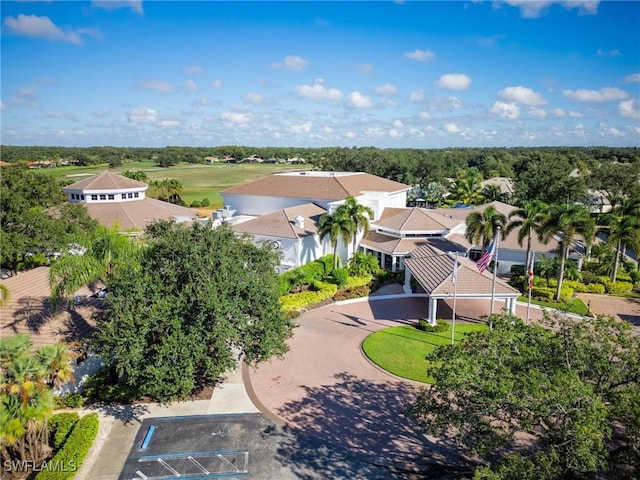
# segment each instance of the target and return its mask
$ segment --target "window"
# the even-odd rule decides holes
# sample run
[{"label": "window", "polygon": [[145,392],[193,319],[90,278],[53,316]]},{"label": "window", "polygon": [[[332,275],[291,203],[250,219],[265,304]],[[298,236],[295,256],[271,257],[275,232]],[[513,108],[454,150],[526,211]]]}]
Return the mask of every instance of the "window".
[{"label": "window", "polygon": [[85,200],[85,195],[83,194],[80,195],[81,199],[81,200]]},{"label": "window", "polygon": [[105,194],[101,194],[100,196],[100,200],[106,200],[106,196]]},{"label": "window", "polygon": [[115,198],[114,194],[109,194],[108,197],[109,200],[114,200]]},{"label": "window", "polygon": [[127,195],[128,194],[124,193],[122,195],[122,200],[126,200],[127,199]]},{"label": "window", "polygon": [[76,194],[72,193],[71,195],[71,199],[74,200],[76,199]]},{"label": "window", "polygon": [[94,194],[91,195],[91,200],[98,200],[98,195]]},{"label": "window", "polygon": [[134,195],[135,198],[138,198],[139,197],[139,193],[137,192],[135,192]]},{"label": "window", "polygon": [[128,193],[128,197],[129,199],[133,198],[133,194],[132,193]]}]

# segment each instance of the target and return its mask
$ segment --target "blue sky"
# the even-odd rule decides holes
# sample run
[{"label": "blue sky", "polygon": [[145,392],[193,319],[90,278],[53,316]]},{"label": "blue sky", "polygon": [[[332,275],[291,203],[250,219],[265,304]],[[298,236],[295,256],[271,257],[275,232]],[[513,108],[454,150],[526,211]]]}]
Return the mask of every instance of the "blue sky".
[{"label": "blue sky", "polygon": [[1,77],[1,142],[8,145],[119,146],[361,146],[427,148],[505,146],[640,146],[640,1],[467,1],[421,2],[400,2],[242,2],[184,1],[2,2]]}]

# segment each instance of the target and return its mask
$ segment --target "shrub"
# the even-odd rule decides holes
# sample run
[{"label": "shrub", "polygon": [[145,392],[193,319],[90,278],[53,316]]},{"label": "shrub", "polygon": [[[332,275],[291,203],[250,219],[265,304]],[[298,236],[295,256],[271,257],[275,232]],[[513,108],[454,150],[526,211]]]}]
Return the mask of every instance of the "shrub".
[{"label": "shrub", "polygon": [[127,403],[140,397],[139,393],[132,387],[118,383],[117,375],[114,368],[110,366],[105,366],[93,375],[89,376],[86,380],[83,386],[83,392],[86,397],[108,402]]},{"label": "shrub", "polygon": [[190,207],[194,208],[198,208],[202,206],[201,202],[197,200],[195,200],[191,202]]},{"label": "shrub", "polygon": [[205,197],[201,202],[201,206],[204,207],[206,207],[210,205],[210,201],[209,199]]},{"label": "shrub", "polygon": [[446,320],[438,319],[435,325],[431,325],[426,318],[419,318],[417,328],[423,331],[428,332],[446,332],[449,328],[449,324]]},{"label": "shrub", "polygon": [[50,431],[50,440],[49,442],[55,453],[59,449],[68,437],[73,428],[79,419],[79,414],[76,412],[65,412],[55,414],[49,419],[48,424]]},{"label": "shrub", "polygon": [[566,287],[565,288],[564,283],[560,291],[560,301],[564,303],[568,302],[573,296],[574,295],[574,291],[571,287]]},{"label": "shrub", "polygon": [[573,281],[565,281],[562,286],[572,288],[574,292],[602,294],[605,293],[605,289],[604,285],[598,283],[594,283],[586,284],[581,282]]},{"label": "shrub", "polygon": [[511,272],[513,276],[524,276],[525,274],[525,266],[523,265],[512,265],[511,268]]},{"label": "shrub", "polygon": [[82,406],[84,402],[82,395],[78,393],[72,393],[64,395],[55,397],[55,409],[64,408],[78,408]]},{"label": "shrub", "polygon": [[628,282],[615,281],[617,282],[610,282],[607,287],[607,293],[614,294],[625,294],[630,293],[633,289],[633,283]]},{"label": "shrub", "polygon": [[51,470],[45,468],[36,475],[36,480],[63,480],[73,478],[84,459],[95,439],[98,433],[99,425],[98,413],[91,413],[78,420],[66,441],[62,447],[47,464],[51,466]]},{"label": "shrub", "polygon": [[629,273],[631,279],[635,285],[640,285],[640,270],[631,270]]},{"label": "shrub", "polygon": [[332,273],[332,277],[334,281],[338,287],[343,287],[347,285],[349,274],[347,269],[345,268],[336,268]]},{"label": "shrub", "polygon": [[364,286],[369,286],[373,279],[372,275],[366,275],[362,276],[349,276],[346,286],[348,288],[352,288]]},{"label": "shrub", "polygon": [[339,289],[333,297],[333,300],[338,301],[351,299],[356,298],[360,298],[368,296],[370,293],[370,289],[368,285],[364,285],[351,288]]},{"label": "shrub", "polygon": [[554,299],[555,292],[553,288],[539,287],[534,286],[532,290],[532,296],[539,300],[546,301],[550,301]]},{"label": "shrub", "polygon": [[296,310],[299,311],[310,306],[321,302],[334,296],[337,291],[337,285],[318,281],[315,281],[312,285],[314,290],[310,290],[299,293],[290,294],[280,297],[282,308],[285,312]]}]

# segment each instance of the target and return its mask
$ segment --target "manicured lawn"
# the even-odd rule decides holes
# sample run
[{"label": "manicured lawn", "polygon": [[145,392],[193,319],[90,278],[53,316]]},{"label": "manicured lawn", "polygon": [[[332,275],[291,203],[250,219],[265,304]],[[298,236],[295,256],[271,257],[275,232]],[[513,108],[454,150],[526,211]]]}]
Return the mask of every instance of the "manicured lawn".
[{"label": "manicured lawn", "polygon": [[[125,163],[119,168],[111,170],[117,173],[122,173],[128,170],[143,170],[150,181],[166,179],[176,179],[183,185],[182,197],[188,207],[193,200],[200,201],[206,197],[210,200],[210,208],[213,209],[222,207],[222,197],[218,192],[230,187],[280,172],[305,170],[310,168],[306,165],[299,165],[293,166],[277,164],[212,164],[208,165],[183,163],[167,168],[158,167],[154,161]],[[79,175],[93,174],[108,168],[107,164],[82,167],[73,166],[42,169],[38,171],[51,176],[67,180],[78,181],[85,177]],[[148,191],[153,194],[152,188]]]},{"label": "manicured lawn", "polygon": [[[385,329],[374,333],[368,336],[363,343],[363,350],[369,359],[382,368],[401,377],[427,383],[433,383],[433,379],[425,374],[426,369],[429,364],[424,358],[437,346],[451,344],[451,330],[433,333],[421,331],[411,325],[406,325]],[[487,324],[455,324],[455,342],[459,342],[470,332],[487,330]]]},{"label": "manicured lawn", "polygon": [[[544,307],[555,309],[584,316],[588,315],[588,308],[580,298],[574,297],[576,298],[571,298],[568,302],[564,303],[549,302],[539,301],[532,299],[531,303]],[[524,296],[520,296],[517,300],[526,303],[528,299]]]}]

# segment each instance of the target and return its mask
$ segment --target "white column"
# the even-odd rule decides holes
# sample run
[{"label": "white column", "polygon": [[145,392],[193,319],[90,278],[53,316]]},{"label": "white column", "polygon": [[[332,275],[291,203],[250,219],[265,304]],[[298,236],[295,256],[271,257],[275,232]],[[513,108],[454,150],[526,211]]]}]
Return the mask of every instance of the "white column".
[{"label": "white column", "polygon": [[396,267],[396,263],[397,259],[396,256],[392,255],[392,272],[395,273],[396,273],[397,269]]},{"label": "white column", "polygon": [[385,263],[386,257],[385,259],[386,255],[385,254],[381,252],[381,268],[383,268],[384,270],[385,266],[386,262]]},{"label": "white column", "polygon": [[404,281],[403,292],[406,294],[411,294],[412,292],[411,286],[410,283],[411,273],[409,269],[405,267],[405,276]]},{"label": "white column", "polygon": [[429,299],[429,317],[428,317],[430,325],[436,325],[436,317],[437,303],[437,299],[434,298],[430,296]]},{"label": "white column", "polygon": [[510,301],[509,310],[514,316],[516,313],[516,307],[517,305],[516,298],[511,298]]}]

